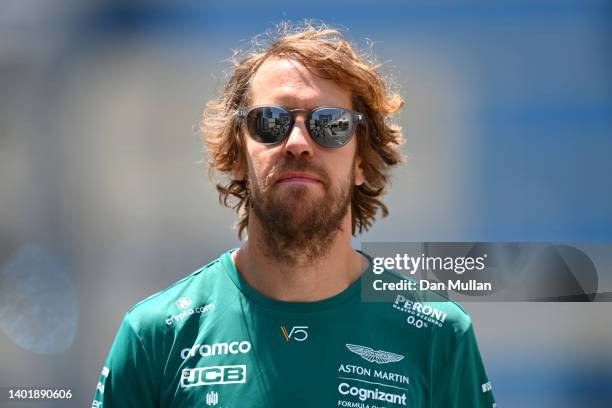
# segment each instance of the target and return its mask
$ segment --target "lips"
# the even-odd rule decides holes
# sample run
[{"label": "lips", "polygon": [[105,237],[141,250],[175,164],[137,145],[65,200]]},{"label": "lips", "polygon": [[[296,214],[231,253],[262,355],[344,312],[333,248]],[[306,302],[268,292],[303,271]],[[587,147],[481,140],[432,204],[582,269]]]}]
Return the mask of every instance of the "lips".
[{"label": "lips", "polygon": [[278,183],[289,182],[308,182],[319,183],[322,181],[318,177],[309,173],[301,172],[288,172],[281,175],[278,179]]}]

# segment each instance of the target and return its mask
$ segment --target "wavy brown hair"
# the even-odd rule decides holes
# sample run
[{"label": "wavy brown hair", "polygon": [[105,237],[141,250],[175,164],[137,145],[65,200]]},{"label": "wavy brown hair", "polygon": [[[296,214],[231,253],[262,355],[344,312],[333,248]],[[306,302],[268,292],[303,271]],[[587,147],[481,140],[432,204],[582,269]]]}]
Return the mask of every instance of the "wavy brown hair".
[{"label": "wavy brown hair", "polygon": [[316,25],[306,21],[303,25],[293,26],[288,23],[281,23],[276,31],[253,37],[250,49],[245,51],[235,51],[231,60],[234,67],[218,99],[207,103],[201,123],[202,137],[208,153],[209,176],[214,179],[215,172],[227,177],[216,184],[221,204],[239,212],[238,235],[241,239],[249,221],[250,198],[245,179],[235,179],[233,175],[236,169],[247,169],[244,134],[238,123],[236,116],[238,108],[249,105],[250,84],[258,69],[266,59],[272,57],[296,60],[319,77],[332,80],[351,91],[353,108],[365,115],[364,125],[357,127],[357,154],[361,157],[365,180],[364,184],[354,187],[351,206],[353,235],[369,229],[376,217],[376,213],[379,208],[383,217],[388,216],[388,209],[380,199],[384,193],[390,177],[390,168],[402,162],[403,158],[399,148],[403,141],[400,127],[390,121],[390,117],[402,108],[404,100],[395,92],[391,91],[387,81],[379,71],[381,67],[367,51],[358,52],[339,31],[322,24]]}]

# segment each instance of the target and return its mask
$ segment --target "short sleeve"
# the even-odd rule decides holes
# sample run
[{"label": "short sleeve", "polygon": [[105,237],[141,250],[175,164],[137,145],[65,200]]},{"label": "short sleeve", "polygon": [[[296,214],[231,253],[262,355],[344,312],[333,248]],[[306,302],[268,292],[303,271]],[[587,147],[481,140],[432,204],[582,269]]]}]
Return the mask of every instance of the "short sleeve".
[{"label": "short sleeve", "polygon": [[150,358],[140,338],[129,321],[129,315],[126,315],[115,338],[102,370],[91,408],[155,407],[159,406],[159,390],[156,386],[156,380]]},{"label": "short sleeve", "polygon": [[459,340],[455,349],[448,362],[439,376],[436,384],[433,389],[432,408],[495,408],[496,404],[478,347],[475,334],[471,323],[467,330]]}]

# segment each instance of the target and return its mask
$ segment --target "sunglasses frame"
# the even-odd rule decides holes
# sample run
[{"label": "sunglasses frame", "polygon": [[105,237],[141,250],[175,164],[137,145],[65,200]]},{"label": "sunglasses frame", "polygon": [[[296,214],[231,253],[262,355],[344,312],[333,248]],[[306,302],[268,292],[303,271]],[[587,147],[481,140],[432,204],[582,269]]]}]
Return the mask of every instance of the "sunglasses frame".
[{"label": "sunglasses frame", "polygon": [[[243,107],[238,109],[236,116],[241,123],[245,123],[249,114],[254,110],[260,108],[275,108],[283,110],[289,114],[290,121],[288,130],[284,136],[279,141],[266,143],[256,139],[247,131],[252,139],[259,143],[270,146],[282,143],[289,137],[295,125],[297,113],[306,113],[305,124],[310,138],[318,144],[324,147],[331,148],[337,148],[346,145],[352,138],[358,125],[365,122],[364,115],[359,112],[344,108],[331,106],[321,106],[310,109],[289,109],[278,105],[262,104],[263,105],[258,105]],[[328,146],[320,143],[310,132],[310,128],[307,124],[311,120],[312,114],[321,109],[338,109],[346,112],[351,115],[352,124],[351,135],[341,145]]]}]

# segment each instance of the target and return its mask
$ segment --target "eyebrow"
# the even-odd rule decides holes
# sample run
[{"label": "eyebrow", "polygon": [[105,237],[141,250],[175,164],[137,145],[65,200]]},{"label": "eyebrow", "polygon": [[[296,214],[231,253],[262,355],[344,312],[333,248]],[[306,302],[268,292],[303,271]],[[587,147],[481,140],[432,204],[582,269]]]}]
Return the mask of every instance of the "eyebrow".
[{"label": "eyebrow", "polygon": [[303,108],[308,109],[314,108],[316,104],[308,104],[304,105],[304,99],[299,98],[292,96],[285,97],[280,97],[278,98],[274,97],[270,100],[275,101],[269,103],[279,105],[286,108],[291,109]]},{"label": "eyebrow", "polygon": [[271,104],[276,104],[290,109],[301,108],[311,109],[317,106],[322,106],[322,104],[318,104],[314,101],[320,98],[320,94],[312,98],[313,99],[297,97],[294,93],[280,91],[282,92],[275,93],[271,95],[269,101],[275,101],[273,102],[267,102]]}]

